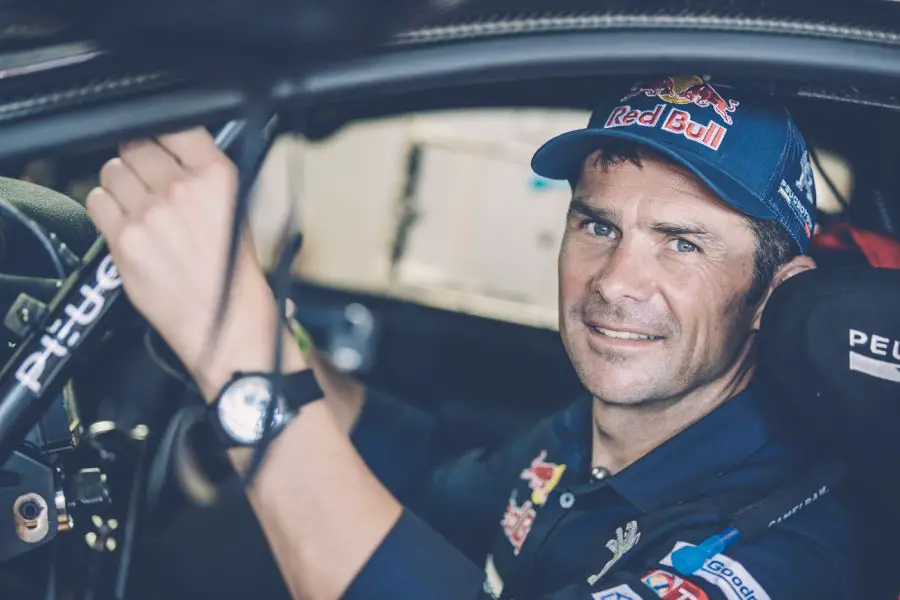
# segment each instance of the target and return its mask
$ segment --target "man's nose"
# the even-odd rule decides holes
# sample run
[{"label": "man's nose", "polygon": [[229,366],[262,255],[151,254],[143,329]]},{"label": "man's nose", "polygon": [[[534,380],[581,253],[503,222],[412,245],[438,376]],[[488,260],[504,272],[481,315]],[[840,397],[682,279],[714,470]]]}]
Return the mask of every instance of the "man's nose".
[{"label": "man's nose", "polygon": [[641,251],[638,244],[622,242],[618,245],[609,258],[598,270],[593,281],[594,290],[600,294],[607,302],[612,303],[624,300],[643,302],[649,300],[656,285],[652,255]]}]

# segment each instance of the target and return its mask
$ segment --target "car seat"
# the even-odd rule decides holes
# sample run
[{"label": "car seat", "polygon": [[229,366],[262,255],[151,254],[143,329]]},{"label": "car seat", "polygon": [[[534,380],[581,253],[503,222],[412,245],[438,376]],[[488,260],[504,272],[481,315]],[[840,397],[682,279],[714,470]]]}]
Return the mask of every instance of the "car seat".
[{"label": "car seat", "polygon": [[805,271],[776,288],[763,315],[758,348],[760,369],[778,390],[789,418],[798,419],[845,461],[851,474],[838,489],[859,516],[860,550],[858,556],[862,578],[859,598],[897,600],[900,589],[899,580],[891,575],[900,555],[900,452],[891,444],[900,416],[900,270],[859,267]]}]

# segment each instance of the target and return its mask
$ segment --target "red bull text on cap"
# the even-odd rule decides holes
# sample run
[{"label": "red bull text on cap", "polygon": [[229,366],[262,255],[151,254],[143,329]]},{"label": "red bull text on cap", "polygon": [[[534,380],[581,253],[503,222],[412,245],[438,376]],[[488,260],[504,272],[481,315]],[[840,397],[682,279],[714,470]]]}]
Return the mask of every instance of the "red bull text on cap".
[{"label": "red bull text on cap", "polygon": [[533,156],[532,165],[535,172],[547,178],[575,180],[585,159],[608,139],[623,139],[647,146],[687,168],[733,208],[754,218],[776,220],[782,223],[803,252],[807,247],[815,227],[815,189],[807,145],[784,104],[773,97],[747,91],[697,75],[661,77],[638,82],[628,90],[610,97],[597,106],[586,128],[562,134],[544,144]]}]

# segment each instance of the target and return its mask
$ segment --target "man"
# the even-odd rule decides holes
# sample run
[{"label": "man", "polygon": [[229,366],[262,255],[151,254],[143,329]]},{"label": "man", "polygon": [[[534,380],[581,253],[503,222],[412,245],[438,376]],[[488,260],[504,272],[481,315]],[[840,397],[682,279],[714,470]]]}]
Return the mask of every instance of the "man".
[{"label": "man", "polygon": [[[675,572],[671,553],[725,529],[736,511],[772,493],[815,459],[818,451],[777,415],[778,401],[755,373],[754,338],[769,294],[780,283],[815,264],[803,254],[814,228],[815,192],[805,143],[783,105],[702,79],[674,77],[624,90],[596,109],[588,128],[554,138],[536,153],[532,165],[540,175],[572,182],[573,195],[559,257],[560,331],[569,356],[590,396],[506,446],[437,465],[431,461],[439,423],[343,376],[313,354],[306,358],[281,327],[285,366],[293,382],[280,409],[293,402],[300,409],[276,435],[249,498],[291,592],[296,598],[534,598],[611,600],[637,598],[853,598],[851,534],[848,515],[831,493],[753,539],[742,540],[689,575]],[[271,373],[277,316],[270,290],[248,244],[240,250],[232,298],[213,360],[200,360],[221,288],[236,173],[205,131],[193,130],[129,144],[101,172],[101,185],[88,196],[88,209],[108,242],[129,297],[184,361],[214,409],[211,414],[238,471],[244,471],[257,428],[242,429],[240,414],[257,424],[272,395],[266,383],[241,373]],[[310,365],[325,392],[323,403],[310,379]]]}]

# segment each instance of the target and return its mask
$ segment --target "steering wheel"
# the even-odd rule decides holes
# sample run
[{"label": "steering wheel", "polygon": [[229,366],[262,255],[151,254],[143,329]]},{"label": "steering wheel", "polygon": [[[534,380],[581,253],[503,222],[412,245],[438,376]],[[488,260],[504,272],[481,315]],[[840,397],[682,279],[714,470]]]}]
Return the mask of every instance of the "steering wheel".
[{"label": "steering wheel", "polygon": [[[87,597],[124,596],[131,556],[139,530],[154,514],[167,473],[179,469],[171,458],[183,454],[184,423],[196,422],[196,407],[182,407],[186,386],[160,358],[160,351],[148,342],[153,334],[125,301],[118,273],[102,239],[98,237],[85,209],[74,200],[35,184],[0,177],[0,302],[5,302],[5,323],[10,341],[0,347],[5,366],[0,374],[0,568],[6,561],[54,541],[58,532],[80,523],[79,535],[65,537],[51,547],[56,552],[67,539],[78,549],[65,556],[80,567],[67,570],[67,590],[73,587],[68,579],[74,571],[77,589]],[[252,185],[278,130],[278,118],[265,116],[261,106],[244,121],[231,121],[215,138],[222,150],[236,149],[239,171],[238,214],[243,216]],[[41,429],[51,412],[61,413],[62,435],[54,437]],[[55,569],[41,569],[49,574],[46,598],[54,598]],[[175,476],[185,495],[192,497],[182,477]],[[87,424],[78,425],[78,413],[91,415]],[[91,401],[76,408],[75,396]],[[75,442],[80,430],[89,444]],[[97,552],[84,552],[84,540]],[[63,459],[60,450],[75,450]]]},{"label": "steering wheel", "polygon": [[[62,282],[80,263],[81,258],[97,237],[97,233],[84,207],[76,201],[63,194],[37,184],[0,176],[0,303],[5,317],[22,293],[43,303],[49,302]],[[14,332],[4,326],[0,335],[0,360],[6,363],[22,332]]]}]

